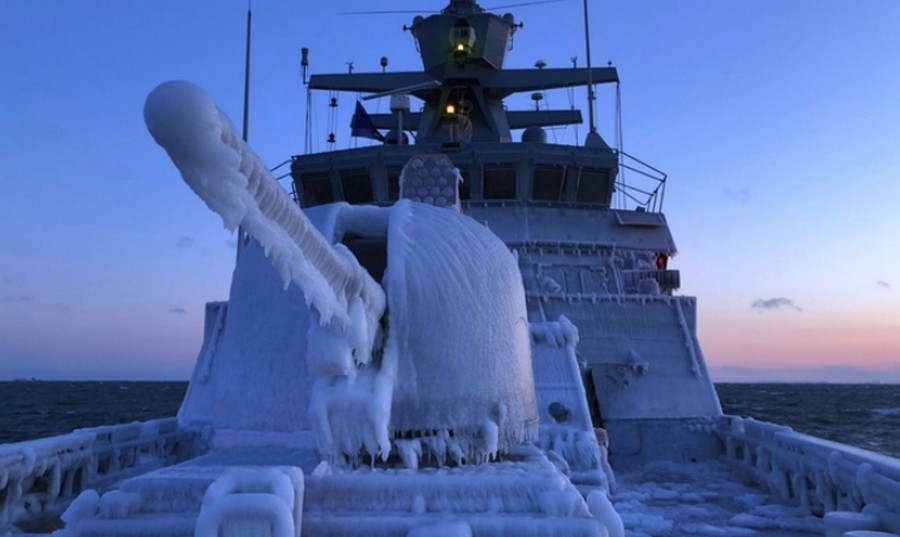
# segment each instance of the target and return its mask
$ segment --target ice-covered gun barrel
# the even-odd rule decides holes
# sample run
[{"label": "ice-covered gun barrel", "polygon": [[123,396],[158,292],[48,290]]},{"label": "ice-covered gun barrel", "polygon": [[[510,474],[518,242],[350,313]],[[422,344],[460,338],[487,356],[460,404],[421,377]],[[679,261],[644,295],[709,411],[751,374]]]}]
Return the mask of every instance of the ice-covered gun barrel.
[{"label": "ice-covered gun barrel", "polygon": [[293,281],[303,291],[309,306],[318,314],[320,324],[311,323],[310,330],[322,331],[309,338],[310,343],[322,347],[318,366],[322,374],[353,376],[356,364],[368,362],[385,306],[385,293],[346,248],[329,244],[276,181],[260,159],[239,135],[231,122],[202,89],[186,81],[172,81],[160,85],[148,96],[144,109],[145,121],[152,136],[166,151],[191,189],[215,212],[221,216],[230,231],[240,227],[259,243],[287,286]]}]

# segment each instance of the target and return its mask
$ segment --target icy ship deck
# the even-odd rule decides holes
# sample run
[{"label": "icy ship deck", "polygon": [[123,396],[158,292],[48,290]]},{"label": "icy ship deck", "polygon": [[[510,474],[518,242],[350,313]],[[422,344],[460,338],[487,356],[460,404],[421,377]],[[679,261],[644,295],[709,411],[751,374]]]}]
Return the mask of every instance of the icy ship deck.
[{"label": "icy ship deck", "polygon": [[[46,506],[44,516],[18,528],[46,531],[59,528],[54,513],[78,494],[69,479],[80,472],[92,477],[85,484],[103,493],[107,515],[71,521],[86,535],[143,535],[148,528],[175,530],[164,535],[193,535],[202,497],[213,482],[230,470],[243,467],[261,473],[275,469],[286,470],[303,504],[295,504],[303,535],[353,535],[352,527],[371,535],[374,527],[389,530],[384,535],[407,535],[403,529],[431,518],[467,520],[477,536],[476,526],[514,522],[529,535],[557,534],[560,527],[568,528],[567,535],[591,534],[589,519],[560,517],[574,490],[534,448],[515,448],[522,453],[504,462],[448,468],[322,468],[310,446],[289,448],[218,449],[178,464],[163,466],[173,448],[161,449],[165,435],[150,435],[149,431],[169,430],[170,421],[88,430],[66,436],[3,446],[9,463],[24,453],[23,466],[8,464],[7,491],[23,491],[20,500],[7,493],[2,501],[6,515],[13,515],[21,502]],[[706,535],[727,536],[801,537],[825,534],[823,519],[809,513],[839,510],[859,511],[863,505],[880,505],[881,527],[896,532],[899,468],[896,459],[802,435],[779,426],[731,417],[732,425],[719,431],[731,446],[721,457],[692,463],[652,462],[616,471],[618,486],[611,498],[629,537]],[[119,458],[105,465],[125,481],[112,485],[113,475],[98,472],[113,451]],[[43,487],[41,477],[49,472],[59,476],[57,487]],[[140,506],[132,503],[133,493],[141,496]],[[125,432],[147,431],[138,438]],[[771,495],[757,484],[767,482]],[[89,445],[84,442],[96,436],[100,439]],[[551,493],[541,499],[538,489]]]},{"label": "icy ship deck", "polygon": [[[454,516],[441,511],[440,502],[451,502],[456,516],[462,505],[470,512],[467,520],[476,536],[480,526],[508,525],[517,518],[522,534],[550,535],[564,523],[573,535],[591,534],[591,519],[581,519],[580,525],[547,513],[535,516],[527,504],[532,482],[544,481],[547,469],[530,461],[438,470],[374,470],[367,468],[316,476],[308,467],[315,461],[299,451],[280,451],[267,454],[238,452],[212,454],[125,481],[121,490],[154,499],[150,510],[122,519],[95,519],[83,522],[79,530],[88,535],[143,535],[147,528],[156,528],[168,535],[192,535],[203,490],[230,466],[295,465],[307,467],[305,473],[302,535],[406,535],[409,526],[433,519],[443,519]],[[803,537],[824,535],[823,520],[757,488],[724,461],[705,461],[691,464],[653,463],[643,468],[618,474],[618,489],[611,500],[623,520],[627,537],[727,536]],[[165,512],[174,502],[181,505],[177,512]],[[446,473],[445,479],[434,480],[436,471]]]},{"label": "icy ship deck", "polygon": [[617,473],[618,489],[611,500],[622,518],[629,537],[661,536],[674,537],[703,535],[737,537],[759,535],[769,537],[802,537],[825,534],[822,519],[789,502],[766,493],[753,483],[744,479],[736,469],[721,461],[710,460],[691,464],[652,463],[643,468]]}]

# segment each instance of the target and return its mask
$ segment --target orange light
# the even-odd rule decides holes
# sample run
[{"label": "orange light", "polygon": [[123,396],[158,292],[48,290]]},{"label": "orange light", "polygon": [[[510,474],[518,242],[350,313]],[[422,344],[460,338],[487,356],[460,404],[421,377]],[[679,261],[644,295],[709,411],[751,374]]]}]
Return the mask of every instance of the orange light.
[{"label": "orange light", "polygon": [[447,104],[446,109],[446,113],[449,115],[455,114],[455,106],[452,104]]}]

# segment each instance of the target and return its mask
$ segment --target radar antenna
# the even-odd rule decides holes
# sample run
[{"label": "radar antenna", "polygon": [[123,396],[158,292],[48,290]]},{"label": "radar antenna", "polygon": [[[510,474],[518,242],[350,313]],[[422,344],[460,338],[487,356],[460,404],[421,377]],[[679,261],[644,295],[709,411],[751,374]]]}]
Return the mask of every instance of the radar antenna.
[{"label": "radar antenna", "polygon": [[[402,14],[437,14],[441,11],[433,10],[382,10],[378,11],[361,11],[341,12],[335,13],[338,15],[363,15]],[[506,9],[551,3],[565,2],[570,0],[537,0],[533,1],[487,7],[482,9],[488,11],[496,11]],[[470,3],[478,4],[474,1]]]}]

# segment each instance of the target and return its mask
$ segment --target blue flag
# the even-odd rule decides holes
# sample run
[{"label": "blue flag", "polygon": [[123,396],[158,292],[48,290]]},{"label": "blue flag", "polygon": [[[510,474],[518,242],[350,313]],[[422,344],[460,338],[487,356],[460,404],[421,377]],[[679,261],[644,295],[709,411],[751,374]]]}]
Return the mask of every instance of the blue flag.
[{"label": "blue flag", "polygon": [[384,142],[385,138],[376,128],[371,118],[362,105],[360,101],[357,101],[354,115],[351,120],[351,136],[369,138]]}]

